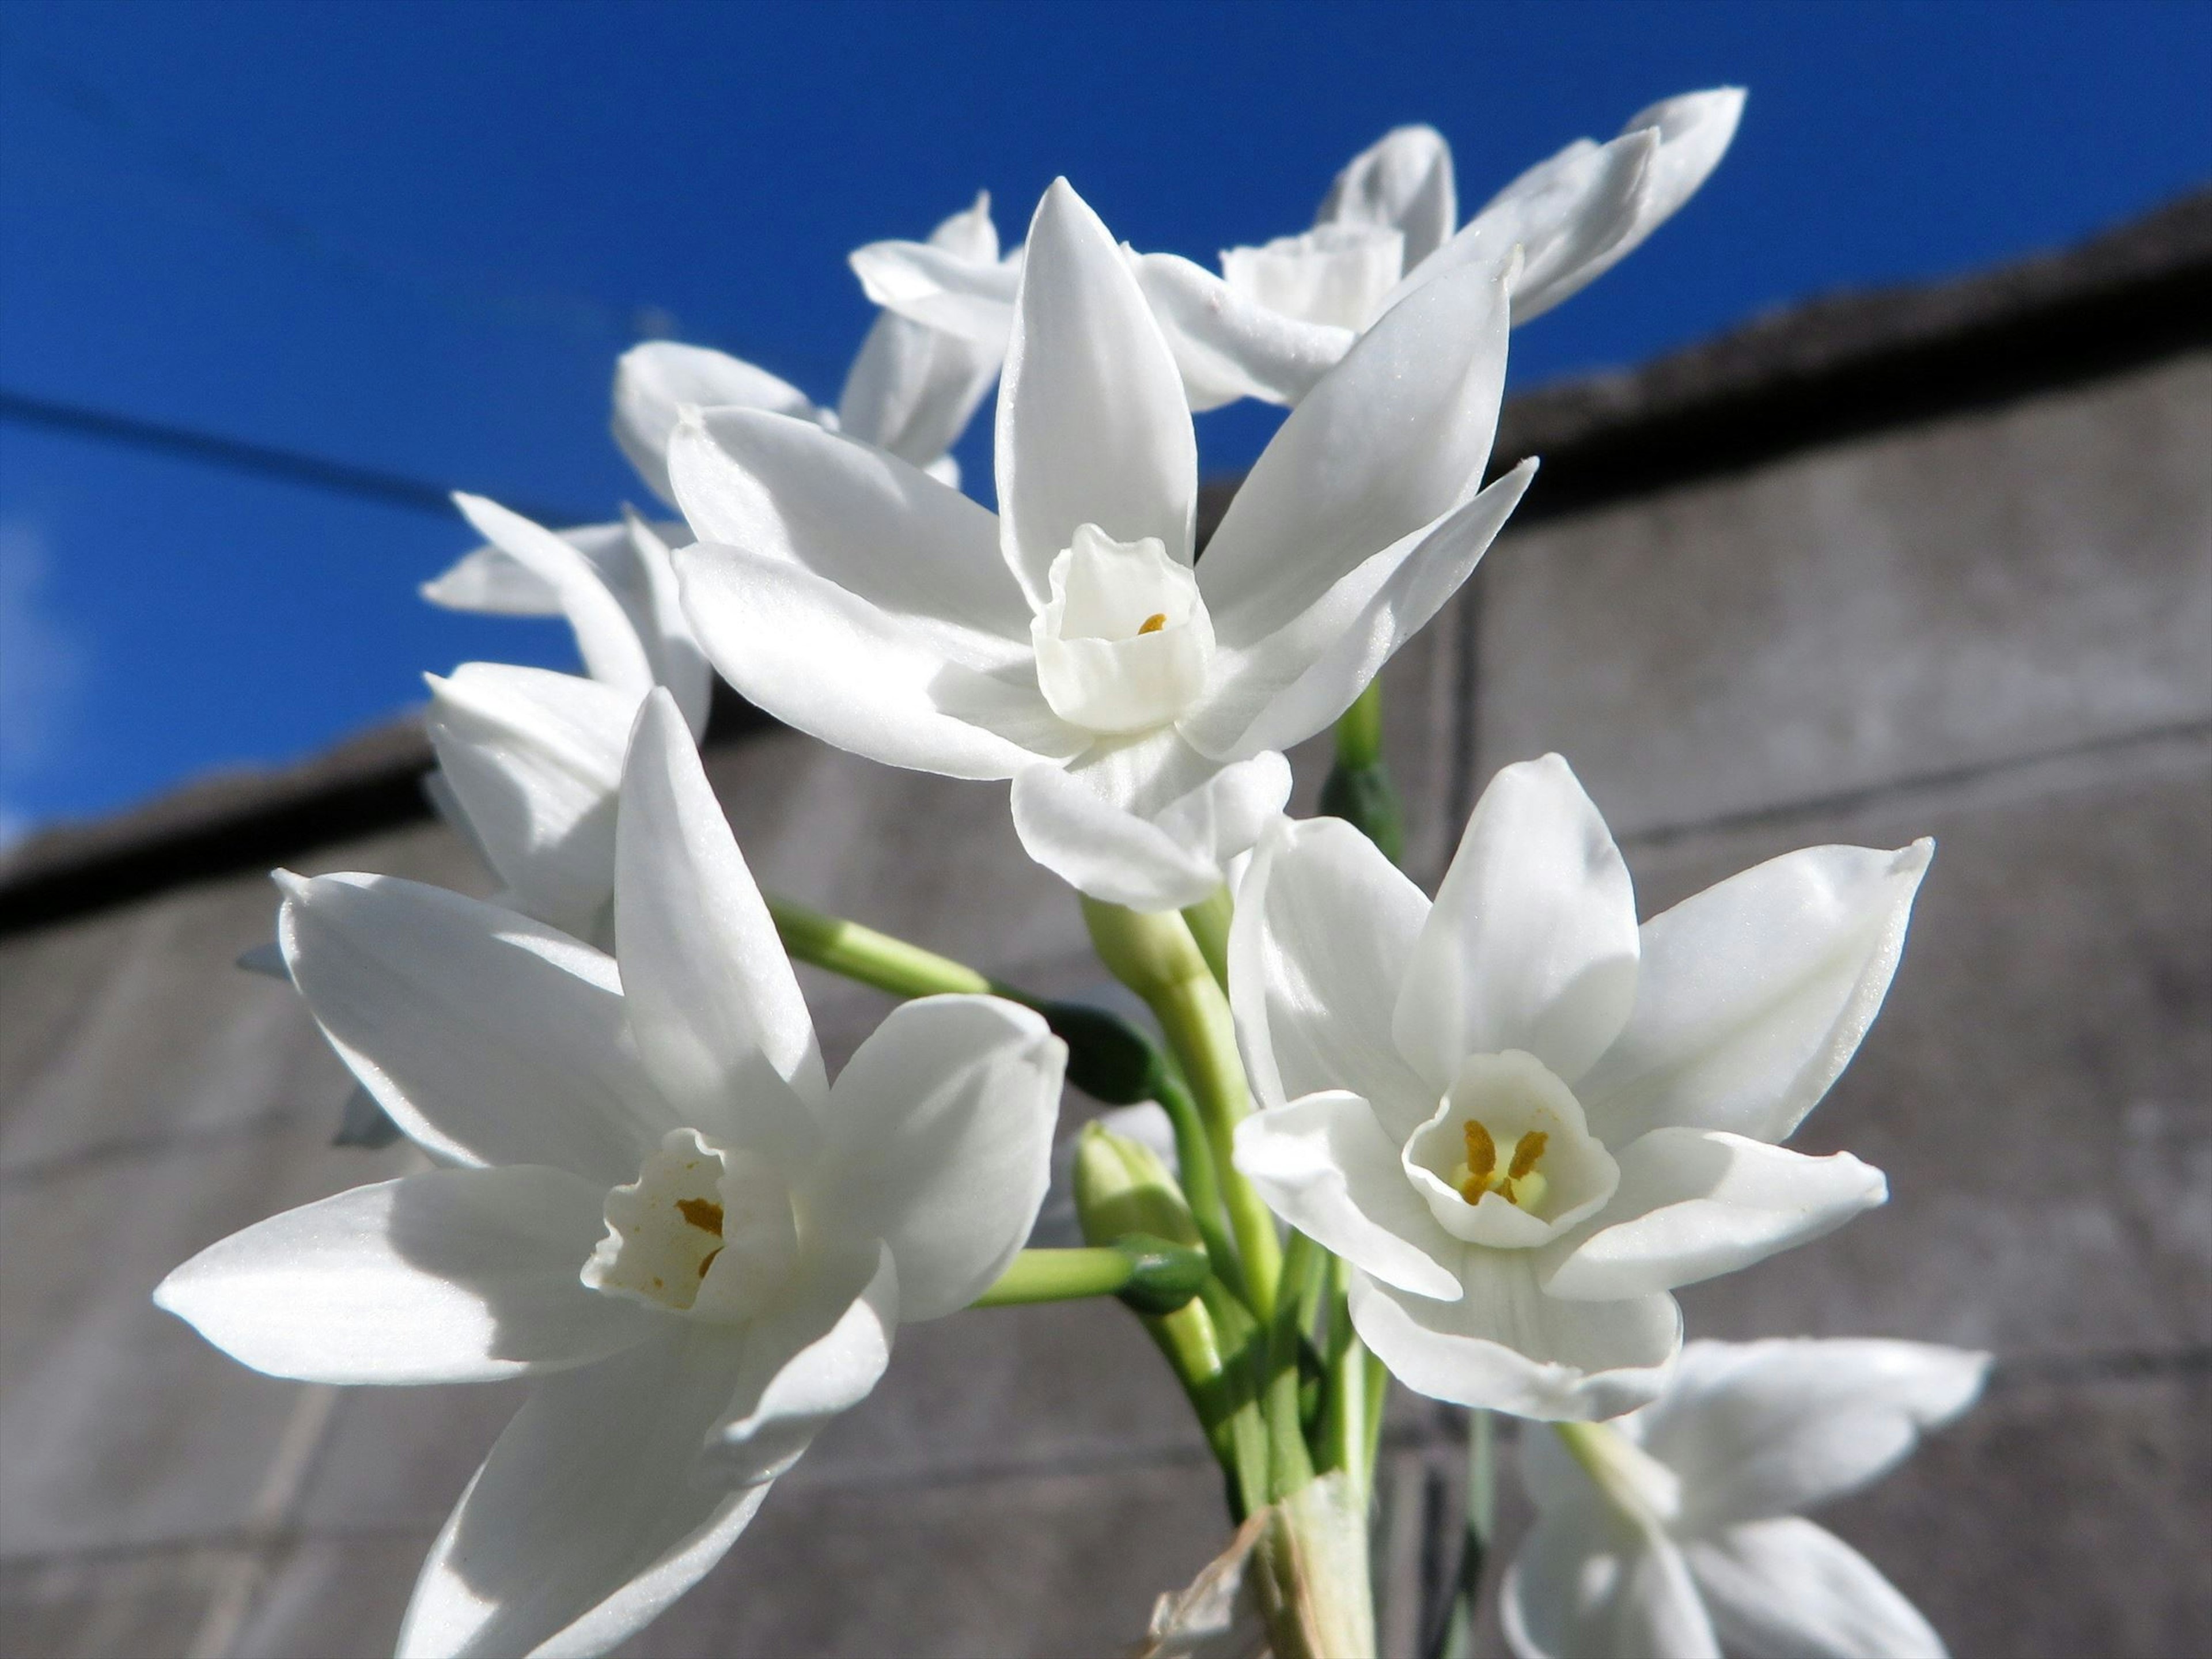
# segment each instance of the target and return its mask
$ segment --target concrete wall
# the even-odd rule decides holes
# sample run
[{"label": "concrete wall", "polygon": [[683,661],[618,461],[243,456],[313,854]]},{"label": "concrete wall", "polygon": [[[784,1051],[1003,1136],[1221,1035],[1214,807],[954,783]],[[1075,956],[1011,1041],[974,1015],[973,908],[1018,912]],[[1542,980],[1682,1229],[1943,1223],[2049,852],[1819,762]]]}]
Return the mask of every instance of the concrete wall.
[{"label": "concrete wall", "polygon": [[[2198,354],[1541,523],[1515,536],[1389,677],[1391,744],[1413,810],[1409,862],[1432,883],[1479,784],[1497,765],[1555,747],[1568,755],[1623,837],[1647,914],[1759,857],[1831,839],[1890,845],[1933,832],[1941,848],[1887,1014],[1800,1144],[1850,1147],[1889,1170],[1893,1204],[1833,1238],[1686,1297],[1692,1334],[1893,1334],[1992,1346],[2002,1361],[1988,1401],[1898,1476],[1828,1517],[1917,1600],[1963,1655],[2171,1654],[2212,1650],[2202,1563],[2212,1524],[2212,359]],[[210,881],[0,941],[0,1644],[12,1656],[386,1652],[420,1554],[516,1398],[508,1389],[336,1391],[280,1383],[235,1368],[145,1300],[161,1273],[200,1246],[270,1211],[405,1168],[409,1155],[327,1147],[343,1076],[286,989],[225,966],[267,932],[274,899],[259,878]],[[1135,1327],[1110,1305],[968,1314],[908,1334],[878,1395],[827,1433],[708,1583],[633,1646],[641,1655],[1105,1654],[1219,1543],[1217,1480],[1176,1394]],[[1068,894],[1020,860],[998,788],[890,773],[775,732],[720,750],[712,769],[763,881],[1044,988],[1103,994]],[[1382,1497],[1389,1642],[1410,1650],[1436,1494],[1458,1479],[1453,1414],[1401,1399]],[[428,825],[318,850],[302,868],[371,868],[483,890],[460,848]],[[881,998],[809,977],[834,1060],[869,1029]]]}]

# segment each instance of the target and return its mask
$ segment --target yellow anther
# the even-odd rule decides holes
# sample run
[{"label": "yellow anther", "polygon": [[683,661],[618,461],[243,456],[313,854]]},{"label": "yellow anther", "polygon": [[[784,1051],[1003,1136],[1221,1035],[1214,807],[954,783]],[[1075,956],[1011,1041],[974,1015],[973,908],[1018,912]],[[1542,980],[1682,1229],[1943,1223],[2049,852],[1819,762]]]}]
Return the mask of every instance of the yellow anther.
[{"label": "yellow anther", "polygon": [[725,1214],[721,1206],[708,1200],[685,1198],[677,1200],[674,1206],[685,1221],[694,1227],[718,1237],[721,1236]]},{"label": "yellow anther", "polygon": [[1165,613],[1154,613],[1146,618],[1138,630],[1139,635],[1147,635],[1163,630],[1168,620]]},{"label": "yellow anther", "polygon": [[1518,1181],[1532,1170],[1545,1151],[1548,1137],[1544,1132],[1528,1131],[1519,1139],[1511,1158],[1508,1173],[1509,1180]]},{"label": "yellow anther", "polygon": [[1489,1189],[1491,1178],[1495,1171],[1497,1159],[1495,1144],[1487,1129],[1480,1122],[1470,1118],[1464,1123],[1462,1130],[1468,1174],[1460,1185],[1461,1196],[1470,1204],[1478,1203],[1485,1192]]}]

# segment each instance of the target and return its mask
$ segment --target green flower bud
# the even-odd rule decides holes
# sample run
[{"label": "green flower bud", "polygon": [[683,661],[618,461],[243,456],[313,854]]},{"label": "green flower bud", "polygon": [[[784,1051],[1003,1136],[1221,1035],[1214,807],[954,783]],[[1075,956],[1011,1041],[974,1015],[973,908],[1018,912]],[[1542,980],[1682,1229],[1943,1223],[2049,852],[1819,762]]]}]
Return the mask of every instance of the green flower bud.
[{"label": "green flower bud", "polygon": [[1091,1122],[1080,1132],[1073,1173],[1076,1210],[1086,1241],[1107,1245],[1130,1234],[1147,1235],[1187,1247],[1200,1247],[1201,1238],[1182,1191],[1161,1159],[1146,1146]]}]

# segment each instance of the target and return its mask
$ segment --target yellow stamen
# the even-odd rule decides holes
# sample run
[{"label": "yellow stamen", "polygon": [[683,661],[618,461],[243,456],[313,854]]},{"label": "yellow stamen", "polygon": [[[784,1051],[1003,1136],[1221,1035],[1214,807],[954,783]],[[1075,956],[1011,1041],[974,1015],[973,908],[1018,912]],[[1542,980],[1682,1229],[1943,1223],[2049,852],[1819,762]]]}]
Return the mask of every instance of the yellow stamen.
[{"label": "yellow stamen", "polygon": [[1145,620],[1138,630],[1139,635],[1147,635],[1162,630],[1167,623],[1166,613],[1154,613]]},{"label": "yellow stamen", "polygon": [[1519,1139],[1512,1156],[1508,1173],[1509,1180],[1518,1181],[1532,1170],[1546,1149],[1548,1137],[1544,1132],[1528,1131]]},{"label": "yellow stamen", "polygon": [[706,1200],[686,1198],[676,1200],[675,1207],[688,1224],[700,1230],[720,1237],[722,1233],[724,1213],[721,1205]]},{"label": "yellow stamen", "polygon": [[1460,1188],[1461,1196],[1469,1204],[1478,1203],[1486,1189],[1496,1167],[1496,1147],[1492,1137],[1483,1124],[1470,1118],[1462,1126],[1468,1173]]}]

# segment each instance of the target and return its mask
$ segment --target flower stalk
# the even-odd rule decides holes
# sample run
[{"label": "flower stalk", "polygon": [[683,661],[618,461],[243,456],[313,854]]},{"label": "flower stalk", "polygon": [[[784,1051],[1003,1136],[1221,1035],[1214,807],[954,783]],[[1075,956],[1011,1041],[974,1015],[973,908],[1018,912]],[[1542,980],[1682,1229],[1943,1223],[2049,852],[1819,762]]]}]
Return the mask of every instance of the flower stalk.
[{"label": "flower stalk", "polygon": [[972,1305],[979,1308],[1023,1305],[1109,1295],[1119,1296],[1142,1311],[1157,1316],[1171,1313],[1190,1303],[1206,1277],[1204,1253],[1160,1237],[1133,1233],[1109,1245],[1060,1249],[1025,1249]]}]

